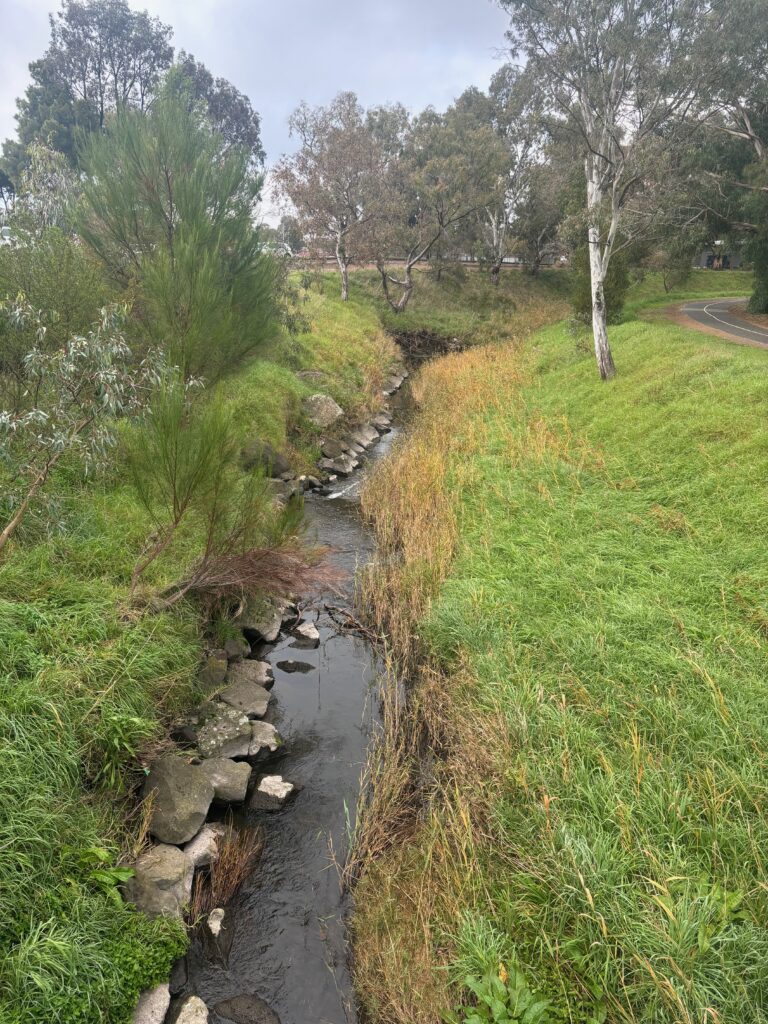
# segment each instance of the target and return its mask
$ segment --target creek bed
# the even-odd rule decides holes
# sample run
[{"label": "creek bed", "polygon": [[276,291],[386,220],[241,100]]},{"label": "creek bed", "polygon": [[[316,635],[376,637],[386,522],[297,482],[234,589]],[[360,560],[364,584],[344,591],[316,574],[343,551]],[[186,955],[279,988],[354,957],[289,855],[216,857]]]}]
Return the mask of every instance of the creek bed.
[{"label": "creek bed", "polygon": [[[272,664],[276,683],[267,720],[275,724],[286,741],[280,757],[273,758],[267,769],[302,787],[295,799],[277,813],[248,812],[241,823],[263,830],[265,848],[254,872],[227,909],[234,924],[234,939],[225,965],[206,958],[202,943],[196,939],[187,957],[188,979],[184,992],[198,994],[211,1010],[211,1020],[218,1021],[213,1008],[224,1000],[244,994],[256,994],[286,1024],[349,1024],[357,1021],[349,965],[345,919],[351,908],[349,896],[342,894],[336,862],[344,862],[371,731],[377,716],[376,683],[382,669],[375,649],[363,639],[340,630],[319,596],[303,610],[307,621],[315,621],[321,637],[318,649],[294,647],[294,637],[282,635],[278,641],[254,653]],[[308,539],[333,549],[329,560],[346,574],[343,596],[331,595],[328,605],[352,607],[355,571],[373,557],[374,542],[360,515],[359,492],[365,475],[388,451],[397,433],[395,428],[370,452],[363,470],[338,484],[329,497],[310,496],[304,504]],[[278,664],[289,660],[302,663],[302,670],[284,671]]]}]

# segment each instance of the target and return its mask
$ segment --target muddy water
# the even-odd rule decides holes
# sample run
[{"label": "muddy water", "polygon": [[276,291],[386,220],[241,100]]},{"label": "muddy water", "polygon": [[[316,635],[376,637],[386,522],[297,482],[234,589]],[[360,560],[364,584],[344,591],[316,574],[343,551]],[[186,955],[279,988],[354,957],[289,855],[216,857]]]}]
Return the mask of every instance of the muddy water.
[{"label": "muddy water", "polygon": [[[233,944],[226,966],[207,960],[199,943],[190,951],[188,992],[196,992],[212,1010],[220,1001],[242,994],[257,994],[277,1014],[283,1024],[346,1024],[357,1020],[352,993],[344,919],[350,908],[348,898],[342,895],[334,859],[344,862],[349,824],[353,818],[371,728],[376,714],[375,684],[381,668],[374,650],[364,641],[340,630],[324,605],[351,606],[355,570],[370,559],[374,545],[360,518],[359,495],[363,475],[389,450],[396,431],[392,431],[370,453],[365,471],[337,485],[339,489],[327,498],[310,497],[305,505],[308,536],[335,549],[331,560],[349,575],[343,597],[317,595],[304,611],[307,621],[316,621],[322,640],[317,650],[298,649],[289,635],[258,653],[274,666],[274,698],[267,719],[275,724],[285,739],[284,753],[265,768],[302,787],[296,799],[277,814],[247,813],[245,824],[263,829],[265,845],[258,867],[229,908],[235,924]],[[290,660],[303,663],[301,671],[284,671],[278,664]]]}]

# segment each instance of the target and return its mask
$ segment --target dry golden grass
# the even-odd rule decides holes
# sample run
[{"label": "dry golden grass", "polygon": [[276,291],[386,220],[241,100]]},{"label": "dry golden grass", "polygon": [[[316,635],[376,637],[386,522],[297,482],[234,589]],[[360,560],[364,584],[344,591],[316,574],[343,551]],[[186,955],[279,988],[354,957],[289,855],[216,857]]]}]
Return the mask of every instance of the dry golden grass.
[{"label": "dry golden grass", "polygon": [[[398,658],[384,686],[382,734],[372,750],[348,875],[356,882],[356,908],[353,926],[356,986],[362,1005],[377,1024],[435,1024],[452,1005],[448,972],[447,935],[456,933],[463,906],[471,905],[493,911],[491,898],[474,866],[483,856],[494,827],[483,815],[503,784],[508,758],[508,730],[499,707],[487,706],[481,714],[461,715],[461,691],[475,684],[468,664],[446,679],[433,663],[417,631],[450,568],[460,531],[457,495],[489,443],[486,415],[520,401],[521,386],[527,381],[527,360],[520,344],[530,332],[564,314],[560,303],[528,306],[518,329],[506,332],[505,345],[487,344],[446,356],[422,368],[411,383],[417,413],[411,433],[370,480],[363,494],[363,508],[375,531],[379,555],[363,582],[363,597],[376,626]],[[556,452],[564,458],[595,458],[574,446],[565,425],[556,433],[541,420],[532,419],[522,434],[505,436],[503,456],[514,462],[521,451]],[[405,690],[397,680],[404,674],[410,681]],[[467,777],[477,786],[468,796]]]},{"label": "dry golden grass", "polygon": [[196,872],[190,905],[190,920],[197,921],[215,909],[227,905],[254,869],[263,848],[263,838],[260,831],[250,828],[237,829],[230,823],[219,847],[219,856],[207,871]]}]

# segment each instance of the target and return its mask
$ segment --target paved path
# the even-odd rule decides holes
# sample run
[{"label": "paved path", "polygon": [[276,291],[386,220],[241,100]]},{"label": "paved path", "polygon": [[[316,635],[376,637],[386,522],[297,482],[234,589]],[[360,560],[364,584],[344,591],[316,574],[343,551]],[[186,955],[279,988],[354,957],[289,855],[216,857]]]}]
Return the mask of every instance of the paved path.
[{"label": "paved path", "polygon": [[674,311],[680,322],[692,327],[727,338],[738,343],[768,348],[768,327],[761,327],[740,317],[737,312],[733,312],[733,307],[746,304],[747,298],[726,298],[689,301],[677,306]]}]

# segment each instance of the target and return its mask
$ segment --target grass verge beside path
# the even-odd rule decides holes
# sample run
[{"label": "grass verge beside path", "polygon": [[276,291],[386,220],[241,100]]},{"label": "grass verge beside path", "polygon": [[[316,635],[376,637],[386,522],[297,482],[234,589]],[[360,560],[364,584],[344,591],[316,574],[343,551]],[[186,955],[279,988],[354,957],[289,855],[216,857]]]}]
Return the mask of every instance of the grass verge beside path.
[{"label": "grass verge beside path", "polygon": [[422,410],[413,435],[373,484],[367,499],[389,564],[371,585],[371,597],[399,643],[414,635],[422,667],[409,726],[438,752],[422,779],[427,802],[408,815],[418,757],[401,733],[376,767],[403,799],[364,824],[362,836],[380,855],[364,863],[356,903],[357,983],[375,1021],[434,1021],[465,997],[467,976],[548,1001],[535,1020],[747,1024],[764,1020],[768,989],[768,876],[766,668],[768,664],[768,557],[763,540],[768,524],[768,400],[765,353],[731,346],[672,325],[630,321],[610,331],[619,375],[609,386],[598,380],[589,345],[559,325],[539,332],[524,349],[488,346],[425,367],[415,386]]}]

